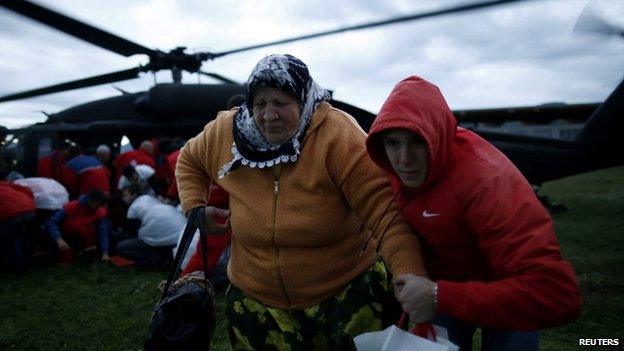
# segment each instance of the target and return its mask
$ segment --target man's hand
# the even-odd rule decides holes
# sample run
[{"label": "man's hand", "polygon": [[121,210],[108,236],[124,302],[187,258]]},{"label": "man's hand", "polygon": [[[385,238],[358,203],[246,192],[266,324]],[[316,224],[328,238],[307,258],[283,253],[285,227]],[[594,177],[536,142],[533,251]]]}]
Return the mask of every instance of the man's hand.
[{"label": "man's hand", "polygon": [[[205,228],[208,234],[221,234],[227,232],[230,228],[229,218],[230,214],[230,210],[222,209],[210,206],[206,206],[204,210],[205,222]],[[223,223],[225,224],[220,224],[219,222]]]},{"label": "man's hand", "polygon": [[425,277],[419,276],[412,274],[403,274],[396,277],[393,282],[394,290],[396,298],[401,304],[404,311],[409,314],[411,322],[419,323],[431,320],[436,314],[436,308],[435,304],[436,298],[435,294],[436,290],[436,283]]},{"label": "man's hand", "polygon": [[57,245],[60,251],[61,250],[69,250],[70,248],[68,244],[61,238],[60,238],[56,240]]}]

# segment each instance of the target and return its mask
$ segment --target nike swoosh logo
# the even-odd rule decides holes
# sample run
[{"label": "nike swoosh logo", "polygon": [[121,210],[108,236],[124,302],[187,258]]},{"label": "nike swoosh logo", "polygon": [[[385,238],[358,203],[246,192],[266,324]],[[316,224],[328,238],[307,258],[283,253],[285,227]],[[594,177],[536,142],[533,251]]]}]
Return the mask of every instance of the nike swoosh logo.
[{"label": "nike swoosh logo", "polygon": [[438,216],[441,214],[434,213],[430,213],[426,211],[428,210],[424,210],[422,213],[422,216],[427,218],[432,217]]}]

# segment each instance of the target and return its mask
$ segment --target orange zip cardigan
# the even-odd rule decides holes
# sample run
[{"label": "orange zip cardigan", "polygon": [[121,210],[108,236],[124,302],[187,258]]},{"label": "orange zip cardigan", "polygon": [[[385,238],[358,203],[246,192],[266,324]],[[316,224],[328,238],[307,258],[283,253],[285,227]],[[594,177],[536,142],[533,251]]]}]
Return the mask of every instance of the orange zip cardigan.
[{"label": "orange zip cardigan", "polygon": [[[193,208],[204,205],[211,179],[229,193],[233,238],[228,273],[231,282],[249,296],[269,306],[285,309],[303,309],[319,303],[339,293],[352,280],[372,265],[376,258],[377,239],[398,210],[392,203],[386,214],[381,217],[392,196],[388,177],[368,156],[365,146],[366,135],[351,116],[324,102],[317,107],[303,140],[300,158],[297,162],[262,169],[243,166],[220,179],[217,175],[218,170],[232,159],[232,133],[233,119],[236,109],[220,112],[215,120],[207,124],[202,133],[188,141],[181,151],[176,168],[176,175],[181,203],[185,214]],[[399,215],[388,228],[381,244],[381,254],[393,274],[413,273],[419,275],[425,274],[421,258],[419,241],[403,218]],[[362,252],[365,242],[378,221],[380,222],[366,250]]]}]

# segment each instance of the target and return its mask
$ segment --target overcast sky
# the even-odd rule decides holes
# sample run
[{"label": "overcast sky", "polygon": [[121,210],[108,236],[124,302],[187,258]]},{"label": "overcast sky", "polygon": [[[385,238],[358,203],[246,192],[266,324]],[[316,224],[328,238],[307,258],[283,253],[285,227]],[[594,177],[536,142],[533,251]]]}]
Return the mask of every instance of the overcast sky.
[{"label": "overcast sky", "polygon": [[[412,74],[421,75],[439,86],[452,109],[460,109],[536,105],[549,102],[577,103],[602,101],[624,77],[624,40],[620,37],[573,33],[573,28],[585,7],[620,28],[624,27],[624,0],[532,0],[508,5],[336,35],[235,54],[204,63],[203,70],[218,73],[243,83],[258,59],[272,53],[291,53],[307,63],[314,78],[323,87],[334,91],[334,97],[373,112],[377,111],[396,82]],[[177,46],[185,46],[191,51],[223,51],[253,44],[370,21],[442,8],[476,1],[416,1],[330,0],[300,1],[108,0],[39,0],[38,3],[150,48],[167,51]],[[25,90],[130,68],[147,62],[147,56],[138,55],[128,58],[97,47],[0,8],[0,96]],[[46,120],[39,110],[54,113],[77,104],[119,94],[110,84],[0,104],[0,125],[11,127]],[[155,79],[148,72],[139,79],[115,83],[117,87],[132,92],[150,89]],[[170,73],[164,71],[155,75],[156,82],[171,82]],[[198,77],[186,74],[184,82],[197,83]],[[202,77],[201,82],[210,83],[210,79]]]}]

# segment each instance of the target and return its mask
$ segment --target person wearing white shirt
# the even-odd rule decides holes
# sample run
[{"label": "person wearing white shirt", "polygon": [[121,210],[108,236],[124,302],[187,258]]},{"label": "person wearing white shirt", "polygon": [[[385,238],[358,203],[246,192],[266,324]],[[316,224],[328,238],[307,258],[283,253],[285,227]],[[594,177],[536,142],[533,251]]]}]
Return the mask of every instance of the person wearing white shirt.
[{"label": "person wearing white shirt", "polygon": [[119,255],[135,261],[139,266],[152,267],[163,267],[171,258],[171,248],[176,245],[179,231],[186,225],[186,219],[175,207],[162,203],[152,195],[147,194],[141,195],[142,191],[138,184],[131,184],[123,189],[123,199],[129,206],[127,214],[127,220],[136,224],[134,228],[138,228],[136,237],[124,240],[118,243],[116,248]]}]

